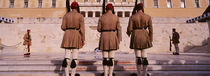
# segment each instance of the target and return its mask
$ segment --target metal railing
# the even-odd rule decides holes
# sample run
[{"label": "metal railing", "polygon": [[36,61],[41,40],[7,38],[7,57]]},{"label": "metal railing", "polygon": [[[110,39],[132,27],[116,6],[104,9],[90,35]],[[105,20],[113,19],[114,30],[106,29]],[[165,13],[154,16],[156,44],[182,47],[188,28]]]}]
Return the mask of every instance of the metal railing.
[{"label": "metal railing", "polygon": [[198,16],[194,18],[187,20],[186,23],[195,23],[197,21],[202,22],[206,22],[206,20],[210,19],[210,13],[206,13],[200,16]]},{"label": "metal railing", "polygon": [[1,22],[8,23],[14,23],[14,20],[8,18],[2,17],[0,15],[0,24]]}]

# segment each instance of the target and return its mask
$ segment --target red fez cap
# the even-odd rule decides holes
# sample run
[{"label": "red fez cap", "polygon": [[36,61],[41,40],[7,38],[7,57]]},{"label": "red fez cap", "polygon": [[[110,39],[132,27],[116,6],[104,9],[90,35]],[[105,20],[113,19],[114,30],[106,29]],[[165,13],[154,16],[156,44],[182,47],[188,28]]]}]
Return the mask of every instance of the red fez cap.
[{"label": "red fez cap", "polygon": [[26,30],[29,32],[32,30],[28,29]]},{"label": "red fez cap", "polygon": [[106,5],[106,9],[109,10],[113,10],[113,5],[110,3]]},{"label": "red fez cap", "polygon": [[78,6],[78,4],[75,0],[73,3],[72,1],[71,8],[77,8]]},{"label": "red fez cap", "polygon": [[139,3],[138,5],[137,3],[137,9],[143,9],[144,7],[143,3]]}]

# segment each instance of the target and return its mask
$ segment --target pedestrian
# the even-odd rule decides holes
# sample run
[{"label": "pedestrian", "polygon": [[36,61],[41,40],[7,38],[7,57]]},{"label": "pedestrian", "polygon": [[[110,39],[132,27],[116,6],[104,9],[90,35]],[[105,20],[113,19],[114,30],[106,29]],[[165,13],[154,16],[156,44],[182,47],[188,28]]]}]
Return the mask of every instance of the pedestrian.
[{"label": "pedestrian", "polygon": [[26,53],[25,52],[24,57],[30,57],[30,51],[31,41],[32,41],[30,33],[31,31],[32,30],[28,29],[26,34],[25,34],[23,38],[24,40],[23,45],[25,46],[24,50]]},{"label": "pedestrian", "polygon": [[172,38],[172,42],[175,48],[175,52],[173,52],[173,55],[179,55],[179,48],[178,44],[180,43],[179,39],[180,37],[178,31],[177,33],[175,28],[173,28],[172,31],[173,33]]}]

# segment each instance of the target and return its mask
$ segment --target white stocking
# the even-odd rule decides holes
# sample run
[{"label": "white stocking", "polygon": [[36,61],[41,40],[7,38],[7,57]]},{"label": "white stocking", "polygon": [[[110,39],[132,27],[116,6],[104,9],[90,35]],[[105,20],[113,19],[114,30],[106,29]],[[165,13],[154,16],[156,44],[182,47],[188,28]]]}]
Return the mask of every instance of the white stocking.
[{"label": "white stocking", "polygon": [[67,67],[63,70],[65,70],[65,76],[69,76],[69,71],[70,65],[69,67],[70,62],[71,50],[67,50],[66,48],[65,53],[65,58],[67,58]]},{"label": "white stocking", "polygon": [[112,59],[113,65],[113,66],[109,66],[109,76],[112,76],[114,68],[114,60],[115,51],[110,51],[109,54],[109,59],[112,58],[114,58]]},{"label": "white stocking", "polygon": [[26,44],[24,47],[24,54],[29,53],[28,50],[28,46]]},{"label": "white stocking", "polygon": [[[104,71],[104,76],[108,76],[108,66],[107,65],[103,65]],[[102,53],[104,58],[108,58],[108,52],[107,51],[103,51]]]},{"label": "white stocking", "polygon": [[[72,52],[72,60],[75,59],[79,58],[78,57],[78,54],[79,50],[77,49],[73,49]],[[76,69],[78,65],[78,60],[75,60],[77,66],[74,68],[72,68],[71,72],[71,76],[75,76],[76,72]]]},{"label": "white stocking", "polygon": [[[143,65],[143,71],[142,76],[147,76],[147,72],[148,68],[147,69],[148,65]],[[147,58],[147,52],[144,50],[141,51],[142,57],[143,58]]]},{"label": "white stocking", "polygon": [[147,70],[148,65],[143,65],[143,71],[142,76],[147,76],[147,72],[148,68]]},{"label": "white stocking", "polygon": [[147,51],[143,50],[141,50],[141,57],[143,58],[147,58]]},{"label": "white stocking", "polygon": [[137,62],[138,61],[137,57],[141,57],[142,53],[141,55],[141,50],[135,50],[136,60],[137,73],[137,76],[141,76],[141,66],[143,65],[138,65]]}]

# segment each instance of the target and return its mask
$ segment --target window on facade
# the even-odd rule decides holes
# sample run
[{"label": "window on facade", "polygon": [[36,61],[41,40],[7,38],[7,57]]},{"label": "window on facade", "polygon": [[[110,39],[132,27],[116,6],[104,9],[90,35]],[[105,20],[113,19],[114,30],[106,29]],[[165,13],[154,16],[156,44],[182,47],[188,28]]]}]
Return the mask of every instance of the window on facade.
[{"label": "window on facade", "polygon": [[158,0],[154,0],[153,3],[154,1],[154,7],[157,8],[158,8]]},{"label": "window on facade", "polygon": [[105,0],[106,4],[108,1],[109,0]]},{"label": "window on facade", "polygon": [[95,12],[95,17],[100,17],[100,12],[98,11]]},{"label": "window on facade", "polygon": [[84,2],[88,2],[88,0],[84,0]]},{"label": "window on facade", "polygon": [[101,0],[96,0],[97,2],[101,2]]},{"label": "window on facade", "polygon": [[181,8],[186,8],[185,4],[185,0],[181,0]]},{"label": "window on facade", "polygon": [[88,13],[88,17],[93,17],[93,12],[89,11]]},{"label": "window on facade", "polygon": [[38,8],[42,8],[42,0],[38,0]]},{"label": "window on facade", "polygon": [[24,8],[28,8],[28,0],[24,0]]},{"label": "window on facade", "polygon": [[208,0],[208,4],[210,5],[210,0]]},{"label": "window on facade", "polygon": [[144,0],[139,0],[141,1],[139,2],[144,4]]},{"label": "window on facade", "polygon": [[125,12],[125,17],[129,17],[130,16],[130,12],[128,11]]},{"label": "window on facade", "polygon": [[121,11],[119,11],[118,13],[117,11],[117,16],[120,17],[124,16],[123,15]]},{"label": "window on facade", "polygon": [[126,2],[126,0],[122,0],[122,2]]},{"label": "window on facade", "polygon": [[52,8],[55,8],[56,6],[56,0],[52,0]]},{"label": "window on facade", "polygon": [[14,0],[10,0],[10,3],[9,8],[14,8]]},{"label": "window on facade", "polygon": [[195,4],[196,8],[200,8],[200,5],[199,0],[195,0]]},{"label": "window on facade", "polygon": [[210,0],[208,0],[208,5],[210,5]]},{"label": "window on facade", "polygon": [[114,2],[114,0],[109,0],[109,2]]},{"label": "window on facade", "polygon": [[86,16],[86,15],[85,11],[81,11],[81,13],[85,18]]},{"label": "window on facade", "polygon": [[168,8],[172,8],[172,1],[171,0],[167,0],[167,6]]}]

